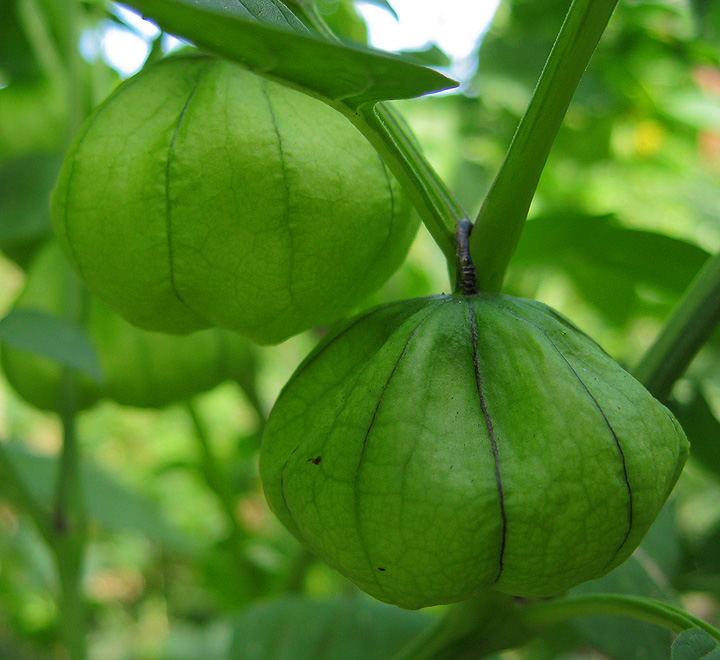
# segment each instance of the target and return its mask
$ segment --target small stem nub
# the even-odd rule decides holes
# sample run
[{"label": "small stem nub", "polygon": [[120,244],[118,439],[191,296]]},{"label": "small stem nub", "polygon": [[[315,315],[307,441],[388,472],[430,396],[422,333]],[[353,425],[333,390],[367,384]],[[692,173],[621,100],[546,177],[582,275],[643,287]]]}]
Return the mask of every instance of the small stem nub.
[{"label": "small stem nub", "polygon": [[470,252],[469,239],[474,225],[469,220],[465,218],[457,222],[455,236],[456,258],[456,281],[455,292],[470,296],[475,295],[479,293],[475,266],[472,260]]}]

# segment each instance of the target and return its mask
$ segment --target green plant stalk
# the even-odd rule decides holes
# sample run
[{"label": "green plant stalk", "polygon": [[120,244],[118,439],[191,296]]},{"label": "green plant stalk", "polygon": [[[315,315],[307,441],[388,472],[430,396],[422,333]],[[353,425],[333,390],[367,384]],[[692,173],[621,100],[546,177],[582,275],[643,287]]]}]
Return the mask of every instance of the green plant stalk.
[{"label": "green plant stalk", "polygon": [[186,409],[191,419],[200,450],[202,463],[202,470],[206,483],[215,495],[221,505],[229,526],[231,537],[235,543],[242,541],[246,536],[245,530],[240,526],[236,513],[233,489],[226,476],[220,467],[207,434],[195,406],[190,402],[186,402]]},{"label": "green plant stalk", "polygon": [[55,502],[51,520],[53,534],[50,540],[50,547],[56,563],[60,587],[59,610],[61,632],[70,660],[87,660],[86,631],[86,606],[83,591],[83,568],[87,535],[87,525],[83,497],[79,450],[75,428],[74,384],[75,374],[66,369],[63,385],[63,444],[57,477]]},{"label": "green plant stalk", "polygon": [[267,420],[267,413],[263,402],[257,387],[256,376],[254,372],[249,376],[245,376],[234,379],[242,391],[248,403],[255,413],[257,420],[257,432],[259,438],[262,434],[263,429]]},{"label": "green plant stalk", "polygon": [[[454,234],[457,222],[469,216],[443,181],[428,162],[399,113],[387,103],[366,104],[356,109],[342,102],[338,102],[331,105],[346,116],[373,146],[401,185],[405,193],[413,204],[429,232],[446,257],[450,272],[454,274],[455,260]],[[304,23],[329,41],[341,42],[327,24],[313,3],[306,4],[292,3],[293,10]]]},{"label": "green plant stalk", "polygon": [[418,211],[429,232],[445,256],[452,273],[455,261],[454,231],[458,221],[467,218],[466,212],[424,157],[419,147],[405,126],[404,122],[395,109],[386,102],[363,106],[356,112],[348,112],[347,106],[344,113],[376,150],[400,183],[408,197]]},{"label": "green plant stalk", "polygon": [[655,397],[661,400],[667,399],[675,382],[683,373],[720,321],[720,252],[708,260],[693,281],[654,342],[636,366],[633,373]]},{"label": "green plant stalk", "polygon": [[56,22],[59,34],[60,48],[64,61],[65,69],[67,73],[67,107],[66,144],[70,143],[77,133],[91,110],[91,105],[87,75],[87,69],[79,51],[79,43],[82,26],[81,21],[80,6],[78,0],[60,0],[57,4],[60,13]]},{"label": "green plant stalk", "polygon": [[463,648],[471,648],[480,657],[488,654],[519,647],[551,626],[568,619],[589,616],[624,616],[663,627],[677,633],[694,627],[703,630],[720,642],[720,630],[675,606],[649,598],[612,593],[575,596],[554,600],[526,603],[506,597],[507,602],[497,601],[498,594],[488,593],[476,599],[487,597],[490,605],[483,607],[480,603],[473,605],[472,601],[453,606],[443,618],[398,653],[392,660],[448,660],[456,655],[454,650],[459,645]]},{"label": "green plant stalk", "polygon": [[316,557],[308,549],[301,545],[294,556],[289,563],[289,567],[280,584],[280,592],[284,594],[301,594],[304,590],[305,579],[308,569],[316,563]]},{"label": "green plant stalk", "polygon": [[471,252],[476,265],[480,291],[497,292],[501,290],[506,270],[518,243],[541,174],[554,141],[579,82],[617,4],[617,0],[573,0],[560,32],[555,42],[528,107],[519,125],[505,158],[480,210],[471,238]]},{"label": "green plant stalk", "polygon": [[63,539],[56,540],[53,548],[59,579],[60,592],[59,607],[61,631],[69,660],[87,660],[86,626],[87,622],[86,604],[82,586],[85,540],[85,532],[76,529],[74,533]]},{"label": "green plant stalk", "polygon": [[24,32],[30,43],[35,56],[43,68],[48,79],[58,87],[58,92],[64,96],[67,96],[68,77],[59,52],[52,36],[50,25],[37,0],[18,0],[16,7]]},{"label": "green plant stalk", "polygon": [[591,595],[569,597],[557,600],[537,603],[526,607],[521,613],[521,620],[530,627],[545,626],[571,618],[602,615],[615,616],[624,616],[661,626],[678,633],[691,628],[699,628],[720,642],[720,631],[704,621],[674,606],[650,598],[610,593],[600,593]]},{"label": "green plant stalk", "polygon": [[[83,585],[83,570],[87,537],[87,519],[85,507],[79,442],[76,431],[76,416],[78,409],[77,372],[66,367],[63,372],[61,387],[60,416],[63,430],[62,444],[55,487],[55,496],[50,520],[52,533],[49,546],[55,560],[60,590],[59,599],[59,619],[61,634],[70,660],[87,660],[86,622],[87,616]],[[71,276],[65,282],[65,301],[69,318],[79,322],[84,316],[86,310],[87,294],[77,279]]]}]

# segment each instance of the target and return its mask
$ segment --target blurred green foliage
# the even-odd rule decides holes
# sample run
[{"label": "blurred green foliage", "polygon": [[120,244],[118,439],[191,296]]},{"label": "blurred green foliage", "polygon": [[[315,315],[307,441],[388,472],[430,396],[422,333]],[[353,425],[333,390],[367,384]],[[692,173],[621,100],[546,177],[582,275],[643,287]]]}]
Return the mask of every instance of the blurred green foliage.
[{"label": "blurred green foliage", "polygon": [[[307,333],[274,348],[254,348],[259,366],[252,379],[226,383],[188,403],[148,412],[105,401],[79,416],[78,431],[86,461],[83,484],[92,524],[84,584],[90,603],[90,650],[96,660],[193,660],[343,658],[387,659],[437,614],[404,613],[369,601],[339,576],[304,552],[266,509],[255,469],[263,417],[287,378],[319,334]],[[505,289],[511,294],[539,298],[564,312],[624,364],[635,365],[706,258],[720,248],[720,1],[627,0],[621,3],[579,89],[547,165]],[[47,204],[66,139],[72,93],[63,74],[68,58],[59,3],[48,0],[11,0],[0,3],[0,251],[0,310],[7,313],[23,287],[24,271],[49,235]],[[504,0],[476,55],[475,72],[457,93],[398,103],[433,163],[472,214],[476,211],[503,157],[569,4],[568,0]],[[693,444],[693,457],[677,490],[674,508],[667,508],[634,558],[602,580],[577,588],[579,593],[607,590],[657,596],[717,622],[720,615],[720,334],[708,344],[676,387],[672,404]],[[0,657],[4,660],[43,660],[60,657],[56,601],[57,581],[49,552],[13,497],[0,486]],[[670,637],[655,627],[617,619],[588,618],[556,629],[508,657],[528,660],[598,658],[629,660],[670,658]],[[0,379],[0,435],[26,484],[42,503],[49,499],[60,438],[59,420],[27,405]],[[366,305],[449,290],[444,258],[422,231],[405,265]],[[109,2],[90,0],[78,4],[85,40],[112,24],[140,35]],[[351,1],[320,3],[327,22],[345,38],[364,42],[367,30]],[[99,52],[82,60],[88,98],[100,101],[120,80]],[[445,56],[433,48],[424,60],[444,64]],[[151,58],[163,54],[160,36],[152,45]]]}]

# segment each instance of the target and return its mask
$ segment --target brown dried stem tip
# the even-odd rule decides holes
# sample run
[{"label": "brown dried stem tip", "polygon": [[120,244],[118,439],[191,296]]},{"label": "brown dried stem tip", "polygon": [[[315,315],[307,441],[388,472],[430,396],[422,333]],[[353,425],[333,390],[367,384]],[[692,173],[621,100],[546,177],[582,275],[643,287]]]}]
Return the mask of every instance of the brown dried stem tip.
[{"label": "brown dried stem tip", "polygon": [[469,238],[473,228],[473,224],[467,219],[463,219],[457,222],[455,235],[456,255],[456,281],[455,292],[470,296],[479,293],[475,267],[470,254]]}]

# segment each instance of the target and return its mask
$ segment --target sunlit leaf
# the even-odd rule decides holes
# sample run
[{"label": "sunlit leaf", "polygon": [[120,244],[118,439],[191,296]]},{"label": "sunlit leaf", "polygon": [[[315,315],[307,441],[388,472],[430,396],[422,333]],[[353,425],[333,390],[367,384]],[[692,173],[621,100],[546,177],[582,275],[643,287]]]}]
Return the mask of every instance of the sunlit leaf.
[{"label": "sunlit leaf", "polygon": [[244,19],[303,33],[308,33],[307,29],[291,10],[280,0],[237,0],[229,3],[224,0],[204,0],[206,7],[221,12],[240,17]]},{"label": "sunlit leaf", "polygon": [[380,7],[385,9],[391,13],[397,20],[398,18],[397,14],[392,6],[388,0],[363,0],[368,4],[372,4]]},{"label": "sunlit leaf", "polygon": [[343,45],[326,41],[303,32],[280,29],[276,23],[268,24],[248,18],[245,6],[237,5],[228,11],[220,0],[205,0],[202,5],[194,0],[130,0],[125,3],[140,11],[166,31],[189,40],[198,46],[229,58],[252,70],[300,89],[325,100],[342,101],[355,108],[366,102],[413,97],[453,87],[455,83],[434,70],[415,65],[395,56],[360,46]]}]

